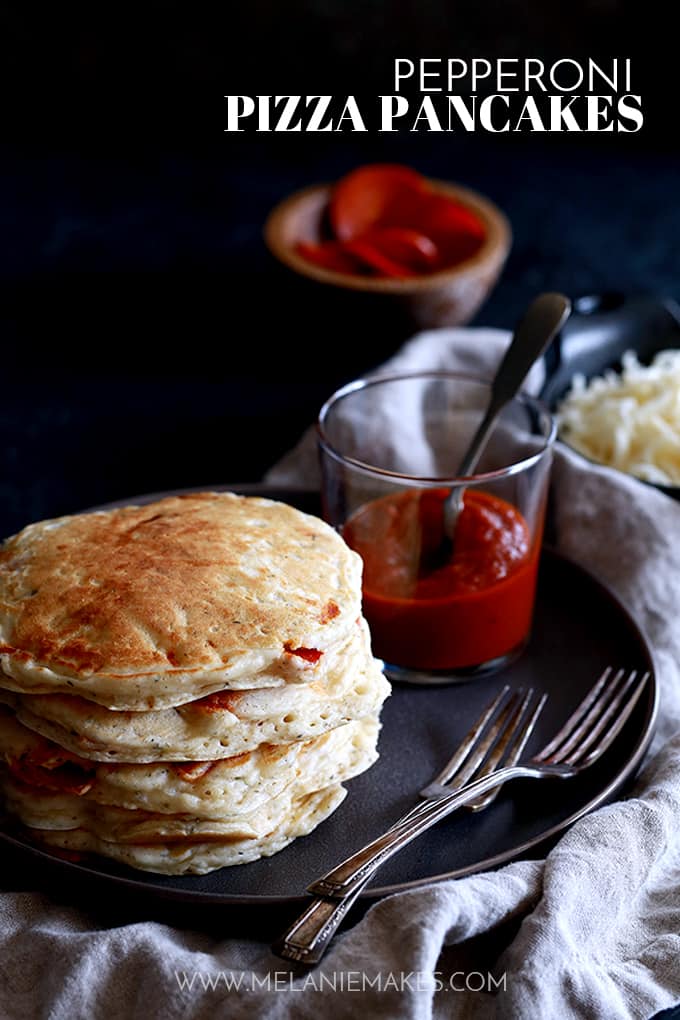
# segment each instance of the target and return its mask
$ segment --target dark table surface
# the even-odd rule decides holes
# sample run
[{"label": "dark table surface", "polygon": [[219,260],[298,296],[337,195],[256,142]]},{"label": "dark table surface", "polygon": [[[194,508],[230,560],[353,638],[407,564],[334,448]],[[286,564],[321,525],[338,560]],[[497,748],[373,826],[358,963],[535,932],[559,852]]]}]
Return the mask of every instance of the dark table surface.
[{"label": "dark table surface", "polygon": [[0,214],[4,243],[0,248],[0,310],[4,383],[0,414],[0,531],[6,535],[32,520],[147,491],[256,479],[290,446],[334,387],[385,359],[406,337],[404,326],[331,302],[325,288],[308,288],[273,261],[263,245],[261,230],[268,211],[285,194],[310,182],[333,179],[361,161],[402,160],[429,175],[458,180],[489,195],[509,214],[515,243],[502,279],[475,321],[481,325],[512,326],[527,300],[541,289],[560,289],[572,295],[612,289],[679,296],[680,171],[676,154],[602,142],[575,145],[398,135],[386,140],[348,136],[275,145],[250,135],[234,145],[193,153],[128,148],[125,153],[7,150],[0,164]]}]

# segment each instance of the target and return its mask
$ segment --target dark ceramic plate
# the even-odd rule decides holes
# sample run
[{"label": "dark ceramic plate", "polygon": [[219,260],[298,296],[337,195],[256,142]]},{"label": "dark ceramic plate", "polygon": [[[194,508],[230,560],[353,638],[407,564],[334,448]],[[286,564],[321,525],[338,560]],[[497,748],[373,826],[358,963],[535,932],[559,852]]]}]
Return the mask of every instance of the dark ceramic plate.
[{"label": "dark ceramic plate", "polygon": [[[652,654],[636,623],[611,593],[584,570],[549,550],[543,556],[533,637],[523,655],[500,673],[459,687],[395,687],[383,710],[379,762],[348,784],[349,793],[340,808],[311,835],[299,840],[272,858],[202,876],[166,877],[135,871],[95,858],[81,863],[58,862],[74,878],[103,880],[111,888],[195,903],[244,905],[286,903],[303,896],[308,883],[385,829],[412,803],[414,794],[434,776],[491,697],[505,682],[515,687],[530,685],[551,695],[527,751],[543,746],[608,663],[651,671],[652,678],[620,736],[603,760],[580,777],[564,782],[523,782],[508,786],[493,805],[479,814],[459,813],[430,830],[389,862],[363,896],[376,897],[412,886],[480,871],[530,853],[589,811],[615,797],[638,768],[651,739],[657,695]],[[238,490],[287,500],[310,512],[318,512],[318,496],[313,493],[239,485]],[[36,848],[5,824],[0,829],[1,838],[32,855],[36,868],[55,857]]]}]

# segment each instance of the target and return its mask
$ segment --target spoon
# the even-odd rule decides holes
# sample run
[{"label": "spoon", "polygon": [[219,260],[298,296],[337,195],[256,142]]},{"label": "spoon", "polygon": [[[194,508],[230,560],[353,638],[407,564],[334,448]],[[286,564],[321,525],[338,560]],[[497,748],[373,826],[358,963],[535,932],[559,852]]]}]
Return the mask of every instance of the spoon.
[{"label": "spoon", "polygon": [[[458,468],[457,477],[465,478],[472,475],[500,413],[505,406],[517,393],[530,368],[543,353],[569,316],[571,309],[571,300],[559,293],[543,293],[533,300],[516,328],[511,342],[502,360],[491,385],[491,396],[485,413]],[[444,503],[443,512],[444,535],[436,556],[436,562],[442,563],[449,559],[452,553],[457,520],[462,509],[464,488],[456,487],[450,491]]]}]

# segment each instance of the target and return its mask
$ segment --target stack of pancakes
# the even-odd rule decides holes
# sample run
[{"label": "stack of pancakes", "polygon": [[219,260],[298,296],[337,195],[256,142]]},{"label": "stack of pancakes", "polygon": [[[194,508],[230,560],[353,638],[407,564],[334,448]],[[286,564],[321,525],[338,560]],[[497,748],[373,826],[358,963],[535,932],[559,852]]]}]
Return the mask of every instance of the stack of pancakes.
[{"label": "stack of pancakes", "polygon": [[102,512],[67,517],[31,525],[5,543],[0,555],[0,777],[6,808],[39,842],[67,852],[96,852],[138,868],[169,874],[198,873],[271,855],[327,818],[346,795],[341,783],[369,767],[377,757],[378,716],[389,687],[371,653],[368,630],[361,614],[361,561],[325,523],[282,503],[224,493],[204,493]]}]

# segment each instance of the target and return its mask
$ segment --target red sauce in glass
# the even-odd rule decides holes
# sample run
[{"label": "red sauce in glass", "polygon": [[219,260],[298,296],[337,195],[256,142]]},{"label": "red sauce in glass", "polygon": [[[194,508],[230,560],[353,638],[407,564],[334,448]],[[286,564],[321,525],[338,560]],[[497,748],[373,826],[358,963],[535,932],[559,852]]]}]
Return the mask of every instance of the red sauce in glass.
[{"label": "red sauce in glass", "polygon": [[371,629],[375,654],[397,665],[419,669],[449,669],[477,666],[508,653],[525,641],[530,627],[535,591],[540,534],[533,542],[526,522],[517,509],[497,496],[471,489],[465,491],[463,508],[457,522],[453,554],[446,563],[431,565],[442,538],[443,505],[448,490],[412,490],[369,502],[344,525],[344,538],[364,560],[363,607]]}]

